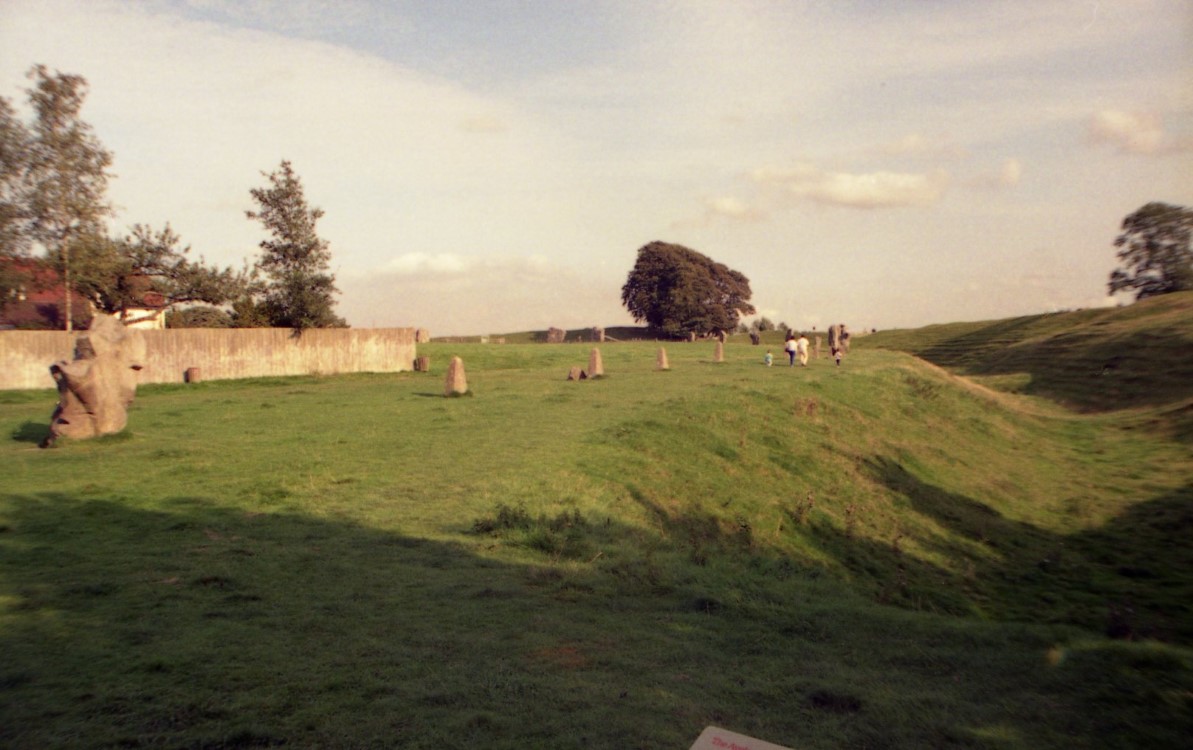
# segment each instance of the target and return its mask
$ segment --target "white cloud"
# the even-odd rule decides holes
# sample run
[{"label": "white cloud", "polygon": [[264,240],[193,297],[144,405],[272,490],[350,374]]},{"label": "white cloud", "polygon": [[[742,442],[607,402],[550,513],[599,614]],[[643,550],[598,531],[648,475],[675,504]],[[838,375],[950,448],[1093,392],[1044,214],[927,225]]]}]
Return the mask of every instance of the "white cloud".
[{"label": "white cloud", "polygon": [[998,170],[977,175],[963,181],[964,185],[971,188],[988,189],[1010,188],[1018,186],[1023,177],[1023,164],[1018,158],[1010,158],[1005,160]]},{"label": "white cloud", "polygon": [[896,140],[881,144],[872,150],[874,153],[885,156],[921,156],[949,160],[961,159],[967,157],[968,153],[966,149],[951,142],[947,139],[930,137],[917,133],[910,133]]},{"label": "white cloud", "polygon": [[1110,146],[1125,154],[1144,155],[1154,155],[1193,150],[1193,138],[1176,139],[1165,131],[1162,117],[1154,112],[1105,109],[1091,116],[1087,125],[1087,131],[1090,141],[1095,144]]},{"label": "white cloud", "polygon": [[857,174],[825,171],[804,162],[790,169],[762,168],[752,171],[753,180],[762,184],[776,186],[796,197],[822,203],[865,209],[890,208],[931,205],[939,200],[948,184],[948,175],[942,171],[918,174],[881,171]]}]

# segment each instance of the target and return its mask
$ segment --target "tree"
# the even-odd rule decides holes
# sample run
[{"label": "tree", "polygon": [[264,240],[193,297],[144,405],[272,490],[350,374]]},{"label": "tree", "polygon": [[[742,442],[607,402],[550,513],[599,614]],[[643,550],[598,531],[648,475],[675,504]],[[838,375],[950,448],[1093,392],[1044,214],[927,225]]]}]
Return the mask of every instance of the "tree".
[{"label": "tree", "polygon": [[27,220],[27,183],[26,179],[30,136],[26,127],[15,115],[14,108],[8,99],[0,96],[0,311],[25,281],[25,275],[19,271],[15,259],[27,256],[31,245],[26,226]]},{"label": "tree", "polygon": [[166,318],[166,328],[227,328],[232,327],[232,318],[227,312],[219,308],[205,305],[197,305],[168,312]]},{"label": "tree", "polygon": [[300,181],[289,161],[283,160],[278,171],[264,175],[269,179],[270,187],[251,189],[250,193],[260,210],[246,212],[247,218],[260,220],[273,237],[259,243],[264,253],[255,266],[264,276],[260,305],[272,327],[290,327],[300,331],[306,328],[347,327],[346,321],[334,314],[334,294],[338,293],[333,275],[329,273],[330,253],[327,241],[318,237],[315,224],[325,213],[319,208],[308,208]]},{"label": "tree", "polygon": [[683,246],[655,241],[639,249],[637,260],[622,289],[622,302],[637,322],[645,321],[653,328],[668,336],[711,333],[735,330],[741,316],[753,314],[756,310],[749,303],[751,292],[748,279],[741,273]]},{"label": "tree", "polygon": [[117,239],[92,234],[76,237],[68,244],[75,268],[75,289],[98,309],[125,318],[129,309],[143,307],[150,296],[161,306],[170,307],[180,304],[200,302],[216,305],[225,303],[243,294],[248,282],[246,272],[236,273],[230,268],[219,269],[188,258],[189,246],[179,247],[180,237],[167,225],[158,232],[139,224],[134,226],[130,235]]},{"label": "tree", "polygon": [[71,248],[74,238],[101,235],[102,223],[112,212],[105,198],[111,156],[94,135],[90,126],[78,117],[88,90],[84,77],[56,72],[51,75],[43,65],[35,65],[27,76],[36,83],[27,93],[36,117],[27,144],[27,183],[26,204],[29,238],[43,246],[49,259],[61,274],[66,292],[66,330],[72,327],[71,292],[73,288]]},{"label": "tree", "polygon": [[1126,217],[1122,225],[1123,232],[1113,243],[1120,249],[1116,255],[1123,265],[1111,272],[1108,285],[1110,294],[1125,290],[1136,290],[1136,300],[1167,293],[1193,289],[1193,209],[1152,201]]}]

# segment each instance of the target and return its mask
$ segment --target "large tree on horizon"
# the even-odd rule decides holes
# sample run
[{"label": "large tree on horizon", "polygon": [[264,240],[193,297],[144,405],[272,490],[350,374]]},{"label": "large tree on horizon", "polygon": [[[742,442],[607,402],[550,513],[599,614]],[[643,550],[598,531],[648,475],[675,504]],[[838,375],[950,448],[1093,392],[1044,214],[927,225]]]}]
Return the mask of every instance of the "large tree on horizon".
[{"label": "large tree on horizon", "polygon": [[1116,255],[1122,265],[1111,273],[1108,284],[1109,294],[1134,289],[1136,300],[1172,292],[1193,290],[1193,209],[1159,202],[1150,202],[1126,217],[1122,224],[1122,232],[1113,243],[1120,249]]},{"label": "large tree on horizon", "polygon": [[622,302],[637,322],[644,322],[665,335],[675,337],[735,330],[742,315],[752,315],[756,310],[750,303],[751,292],[748,279],[742,274],[700,253],[680,245],[654,241],[639,249],[637,260],[622,289]]},{"label": "large tree on horizon", "polygon": [[[307,328],[346,327],[348,323],[334,313],[335,277],[328,271],[331,257],[328,242],[317,235],[316,224],[325,212],[307,205],[301,182],[288,160],[282,160],[278,171],[261,174],[269,180],[269,187],[250,189],[259,209],[246,211],[247,218],[261,221],[272,237],[259,243],[263,253],[255,267],[263,276],[260,303],[241,300],[242,308],[262,317],[273,327],[289,327],[300,331]],[[253,317],[238,312],[238,318]]]}]

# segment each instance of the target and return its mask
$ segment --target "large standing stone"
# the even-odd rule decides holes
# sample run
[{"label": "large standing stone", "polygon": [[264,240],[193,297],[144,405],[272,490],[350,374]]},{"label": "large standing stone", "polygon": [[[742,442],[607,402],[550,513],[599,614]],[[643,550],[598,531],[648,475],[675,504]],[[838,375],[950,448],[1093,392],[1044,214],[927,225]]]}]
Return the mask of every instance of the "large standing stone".
[{"label": "large standing stone", "polygon": [[840,351],[848,352],[850,335],[844,324],[835,324],[829,327],[829,346],[831,351],[834,355]]},{"label": "large standing stone", "polygon": [[555,327],[550,327],[547,332],[547,343],[562,343],[566,337],[566,331]]},{"label": "large standing stone", "polygon": [[665,348],[661,347],[658,350],[656,360],[656,370],[665,371],[670,369],[669,367],[668,356]]},{"label": "large standing stone", "polygon": [[724,343],[718,340],[715,347],[714,354],[714,362],[720,363],[724,362]]},{"label": "large standing stone", "polygon": [[116,316],[95,314],[88,331],[76,337],[74,359],[53,364],[50,369],[59,390],[59,402],[52,416],[50,434],[41,445],[47,446],[60,436],[82,439],[119,432],[127,425],[127,409],[135,397],[137,374],[144,366],[146,351],[145,341],[140,332],[125,328]]},{"label": "large standing stone", "polygon": [[431,336],[429,330],[422,328],[416,328],[415,335],[415,343],[429,343],[431,340]]},{"label": "large standing stone", "polygon": [[598,343],[605,343],[605,329],[602,327],[593,327],[592,332],[592,341]]},{"label": "large standing stone", "polygon": [[445,396],[449,397],[463,395],[468,392],[468,387],[463,363],[461,357],[453,356],[448,367],[445,383]]},{"label": "large standing stone", "polygon": [[593,348],[590,353],[587,372],[590,377],[604,377],[604,371],[602,357],[599,348]]}]

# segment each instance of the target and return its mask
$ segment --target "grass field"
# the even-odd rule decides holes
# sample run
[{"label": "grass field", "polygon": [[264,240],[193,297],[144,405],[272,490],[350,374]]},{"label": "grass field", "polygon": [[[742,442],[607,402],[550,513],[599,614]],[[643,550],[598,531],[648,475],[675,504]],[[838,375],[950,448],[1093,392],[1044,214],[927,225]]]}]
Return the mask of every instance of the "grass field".
[{"label": "grass field", "polygon": [[[672,370],[654,371],[656,343],[602,345],[607,378],[567,383],[568,366],[585,365],[591,345],[436,343],[419,347],[432,372],[142,386],[125,433],[38,450],[55,397],[48,391],[0,395],[0,537],[0,744],[6,747],[687,748],[708,723],[795,748],[1184,748],[1193,732],[1193,460],[1186,431],[1190,387],[1154,386],[1119,359],[1119,395],[1081,401],[1081,346],[1031,359],[1028,346],[967,331],[920,330],[861,337],[840,369],[823,358],[808,368],[761,367],[762,348],[731,339],[724,364],[712,362],[712,343],[667,344]],[[933,365],[896,350],[941,346],[964,335],[988,353],[1014,348],[1033,371],[973,358]],[[1173,334],[1148,339],[1149,361],[1187,367],[1190,311],[1171,313]],[[453,354],[466,362],[472,396],[443,399],[443,374]],[[1093,323],[1075,313],[1046,335],[1075,337]],[[1141,309],[1126,308],[1102,327],[1126,335]]]}]

